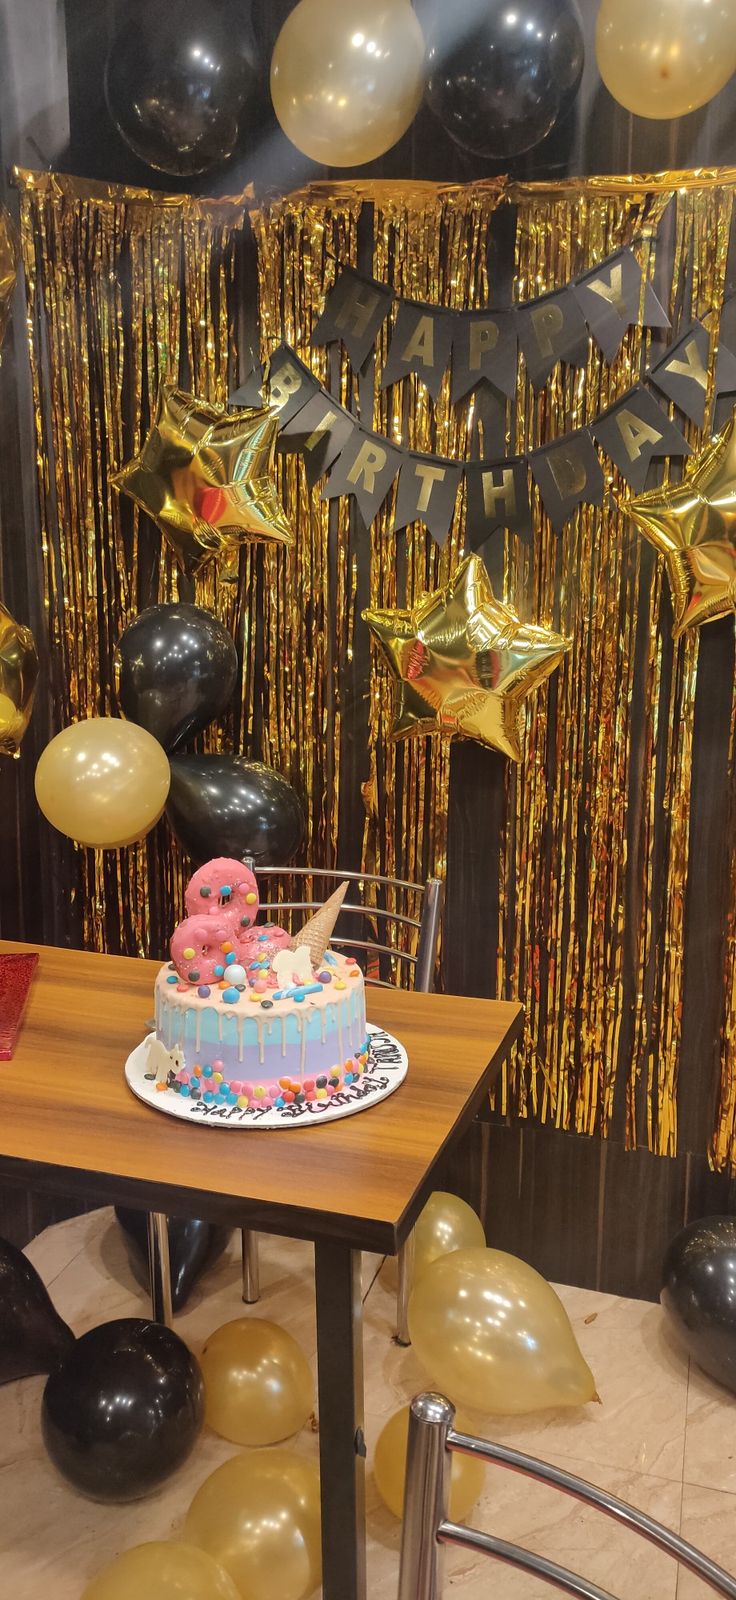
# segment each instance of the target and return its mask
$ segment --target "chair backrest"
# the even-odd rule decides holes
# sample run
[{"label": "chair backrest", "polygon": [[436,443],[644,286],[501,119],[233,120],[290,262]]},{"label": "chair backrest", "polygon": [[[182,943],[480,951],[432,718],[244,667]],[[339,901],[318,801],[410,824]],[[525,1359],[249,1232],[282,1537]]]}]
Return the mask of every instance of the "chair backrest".
[{"label": "chair backrest", "polygon": [[441,1600],[440,1552],[444,1545],[463,1546],[540,1577],[558,1589],[582,1600],[613,1600],[612,1596],[584,1578],[542,1556],[507,1541],[451,1521],[446,1515],[452,1451],[486,1460],[552,1486],[608,1515],[666,1552],[728,1600],[736,1600],[736,1579],[696,1548],[646,1514],[568,1472],[517,1451],[454,1430],[454,1407],[441,1395],[427,1393],[413,1400],[410,1416],[398,1600]]},{"label": "chair backrest", "polygon": [[[434,987],[444,888],[442,881],[433,877],[424,885],[370,874],[310,867],[288,868],[255,866],[252,859],[245,858],[259,881],[260,910],[275,918],[302,916],[317,909],[340,882],[350,882],[349,896],[343,904],[331,945],[349,950],[366,964],[366,983],[387,987],[410,987],[426,993]],[[296,885],[296,898],[283,898],[283,885]]]}]

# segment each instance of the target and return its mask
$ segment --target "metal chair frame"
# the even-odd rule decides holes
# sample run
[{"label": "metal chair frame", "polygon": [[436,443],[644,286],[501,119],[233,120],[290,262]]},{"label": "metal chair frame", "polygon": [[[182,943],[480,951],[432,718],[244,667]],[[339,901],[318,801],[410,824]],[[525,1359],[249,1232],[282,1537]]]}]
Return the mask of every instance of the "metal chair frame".
[{"label": "metal chair frame", "polygon": [[[366,873],[313,868],[256,867],[252,859],[246,858],[246,863],[259,879],[317,879],[377,886],[421,896],[421,916],[417,918],[364,903],[344,902],[340,913],[384,920],[389,925],[398,924],[418,931],[416,954],[372,939],[361,940],[334,935],[330,942],[335,948],[361,949],[368,955],[375,952],[406,963],[413,971],[413,988],[419,992],[429,992],[433,988],[444,888],[442,880],[431,878],[425,885]],[[398,1344],[410,1344],[408,1328],[408,1302],[411,1289],[413,1260],[413,1234],[399,1251],[396,1328],[395,1337]],[[246,1304],[258,1303],[260,1292],[257,1235],[246,1229],[242,1230],[243,1300]],[[274,912],[316,910],[322,901],[275,901],[270,899],[260,902],[259,911]],[[366,976],[366,984],[372,987],[396,987],[381,978]]]},{"label": "metal chair frame", "polygon": [[727,1600],[736,1600],[736,1579],[699,1550],[653,1518],[582,1479],[537,1458],[454,1430],[454,1406],[440,1394],[424,1393],[413,1400],[410,1413],[398,1600],[441,1600],[441,1556],[443,1545],[453,1545],[473,1550],[537,1576],[578,1600],[615,1600],[608,1592],[572,1571],[518,1545],[450,1520],[447,1514],[452,1451],[499,1465],[551,1486],[611,1517],[676,1559]]}]

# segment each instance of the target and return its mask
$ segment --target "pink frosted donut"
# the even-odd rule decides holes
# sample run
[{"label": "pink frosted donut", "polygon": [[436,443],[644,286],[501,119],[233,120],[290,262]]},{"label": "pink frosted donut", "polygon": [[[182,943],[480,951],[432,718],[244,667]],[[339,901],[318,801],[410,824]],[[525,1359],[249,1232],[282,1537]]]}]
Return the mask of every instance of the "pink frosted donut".
[{"label": "pink frosted donut", "polygon": [[222,949],[222,944],[229,944],[237,950],[235,935],[235,920],[232,913],[222,913],[217,917],[206,913],[187,917],[175,929],[170,945],[171,958],[181,979],[194,985],[211,985],[218,982],[222,974],[216,973],[215,968],[225,968],[225,953]]},{"label": "pink frosted donut", "polygon": [[252,927],[257,917],[259,902],[257,883],[254,875],[243,863],[231,858],[215,858],[204,865],[193,874],[185,893],[185,906],[187,915],[221,914],[225,911],[232,914],[240,929]]},{"label": "pink frosted donut", "polygon": [[291,943],[291,936],[286,930],[274,924],[268,924],[243,931],[238,925],[235,930],[235,941],[239,956],[243,964],[247,966],[251,961],[267,959],[271,961],[278,950],[289,947]]}]

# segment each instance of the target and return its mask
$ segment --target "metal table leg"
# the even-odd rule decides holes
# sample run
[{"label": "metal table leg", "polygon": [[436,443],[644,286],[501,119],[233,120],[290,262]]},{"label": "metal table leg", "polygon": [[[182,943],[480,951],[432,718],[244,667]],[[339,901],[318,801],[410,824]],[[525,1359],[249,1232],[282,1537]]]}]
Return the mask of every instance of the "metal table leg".
[{"label": "metal table leg", "polygon": [[366,1600],[365,1477],[361,1255],[342,1243],[315,1241],[315,1267],[318,1351],[318,1385],[322,1516],[323,1600]]},{"label": "metal table leg", "polygon": [[259,1261],[259,1248],[258,1235],[249,1229],[242,1229],[241,1234],[242,1260],[242,1298],[245,1304],[253,1304],[258,1302],[260,1298]]},{"label": "metal table leg", "polygon": [[408,1326],[408,1305],[413,1283],[415,1252],[415,1234],[413,1229],[398,1253],[398,1286],[395,1342],[404,1347],[410,1346],[411,1342]]},{"label": "metal table leg", "polygon": [[166,1327],[171,1327],[173,1322],[168,1221],[166,1214],[149,1212],[147,1220],[148,1224],[148,1248],[149,1282],[152,1312],[152,1320],[163,1323]]}]

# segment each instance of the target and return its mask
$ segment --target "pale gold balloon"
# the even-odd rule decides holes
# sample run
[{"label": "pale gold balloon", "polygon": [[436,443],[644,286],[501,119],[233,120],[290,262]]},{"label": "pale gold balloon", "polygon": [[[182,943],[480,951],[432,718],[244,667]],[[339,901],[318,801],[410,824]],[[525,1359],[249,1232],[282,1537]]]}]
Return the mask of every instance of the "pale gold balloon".
[{"label": "pale gold balloon", "polygon": [[577,1345],[569,1319],[557,1295],[543,1277],[522,1260],[499,1250],[470,1248],[439,1258],[427,1269],[412,1291],[408,1312],[409,1331],[414,1351],[432,1381],[453,1403],[484,1412],[518,1415],[549,1407],[581,1405],[595,1398],[595,1381]]},{"label": "pale gold balloon", "polygon": [[[39,666],[35,642],[30,629],[18,623],[0,601],[0,753],[17,757],[21,741],[29,722],[33,705]],[[0,324],[2,320],[2,291],[0,286]]]},{"label": "pale gold balloon", "polygon": [[596,56],[601,77],[614,98],[626,109],[638,115],[654,119],[677,118],[703,105],[721,90],[736,69],[736,6],[733,0],[602,0],[596,27]]},{"label": "pale gold balloon", "polygon": [[164,750],[144,728],[117,718],[93,718],[73,724],[58,734],[42,752],[35,774],[36,795],[40,809],[55,828],[83,845],[95,848],[119,848],[143,838],[160,818],[166,803],[170,782],[170,768]]},{"label": "pale gold balloon", "polygon": [[243,1600],[304,1600],[321,1581],[321,1565],[319,1477],[315,1464],[286,1449],[238,1456],[225,1463],[201,1485],[186,1515],[184,1538],[209,1552],[230,1574]]},{"label": "pale gold balloon", "polygon": [[485,1246],[486,1241],[483,1226],[477,1215],[467,1203],[453,1194],[436,1190],[430,1196],[417,1221],[414,1231],[414,1250],[413,1279],[414,1283],[435,1259],[459,1249]]},{"label": "pale gold balloon", "polygon": [[295,1339],[285,1330],[270,1321],[254,1318],[241,1318],[223,1325],[208,1338],[200,1358],[205,1387],[207,1423],[221,1436],[235,1443],[255,1447],[275,1444],[297,1434],[315,1408],[314,1382],[310,1366]]},{"label": "pale gold balloon", "polygon": [[238,1590],[230,1577],[207,1553],[191,1545],[160,1541],[143,1544],[126,1551],[98,1573],[84,1592],[81,1600],[239,1600]]},{"label": "pale gold balloon", "polygon": [[271,66],[271,93],[276,114],[285,133],[300,151],[314,160],[332,166],[352,166],[369,162],[384,153],[403,135],[416,114],[423,92],[425,43],[419,22],[409,0],[301,0],[285,21],[275,45]]},{"label": "pale gold balloon", "polygon": [[[374,1478],[382,1499],[390,1511],[398,1518],[403,1518],[403,1508],[410,1407],[406,1405],[388,1420],[377,1440],[374,1458]],[[451,1460],[451,1472],[449,1502],[449,1517],[457,1521],[465,1519],[478,1499],[483,1486],[484,1470],[482,1461],[453,1452]],[[461,1431],[474,1432],[471,1422],[457,1413],[454,1426]]]}]

